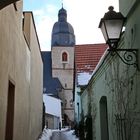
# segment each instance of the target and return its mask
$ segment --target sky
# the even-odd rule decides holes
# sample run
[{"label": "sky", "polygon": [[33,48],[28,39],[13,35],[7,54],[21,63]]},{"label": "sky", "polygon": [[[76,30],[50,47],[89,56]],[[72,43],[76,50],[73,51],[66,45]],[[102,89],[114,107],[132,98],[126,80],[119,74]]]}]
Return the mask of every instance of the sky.
[{"label": "sky", "polygon": [[100,29],[98,27],[100,20],[108,10],[108,8],[110,5],[114,6],[114,10],[118,12],[119,6],[119,0],[23,0],[24,7],[23,8],[24,11],[32,11],[34,16],[36,28],[42,52],[43,51],[50,51],[51,49],[51,34],[54,23],[58,21],[58,12],[62,7],[62,2],[63,4],[63,8],[67,10],[67,21],[73,26],[76,40],[76,44],[92,44],[103,43],[105,42],[102,34]]}]

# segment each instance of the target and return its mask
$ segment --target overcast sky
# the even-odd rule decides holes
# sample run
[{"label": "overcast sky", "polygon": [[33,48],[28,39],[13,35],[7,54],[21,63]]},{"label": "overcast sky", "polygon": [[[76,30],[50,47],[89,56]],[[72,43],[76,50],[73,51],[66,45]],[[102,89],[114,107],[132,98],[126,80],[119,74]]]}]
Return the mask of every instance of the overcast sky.
[{"label": "overcast sky", "polygon": [[[98,27],[100,20],[104,15],[104,13],[108,11],[108,7],[111,5],[114,6],[114,10],[118,12],[118,6],[119,0],[63,0],[63,6],[67,11],[67,21],[73,26],[76,38],[76,44],[89,44],[104,43],[104,39],[100,30]],[[51,47],[51,36],[52,28],[55,22],[58,21],[58,12],[62,7],[62,0],[23,0],[24,2],[24,11],[33,11],[33,15],[34,15],[37,32],[39,39],[41,50],[45,50],[49,51]]]}]

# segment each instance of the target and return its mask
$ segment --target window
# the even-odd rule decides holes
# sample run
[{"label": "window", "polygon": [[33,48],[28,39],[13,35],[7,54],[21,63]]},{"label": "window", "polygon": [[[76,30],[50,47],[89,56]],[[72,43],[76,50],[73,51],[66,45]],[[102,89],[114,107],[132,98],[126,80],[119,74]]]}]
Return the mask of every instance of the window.
[{"label": "window", "polygon": [[68,60],[68,56],[66,52],[63,52],[62,55],[62,62],[67,62]]}]

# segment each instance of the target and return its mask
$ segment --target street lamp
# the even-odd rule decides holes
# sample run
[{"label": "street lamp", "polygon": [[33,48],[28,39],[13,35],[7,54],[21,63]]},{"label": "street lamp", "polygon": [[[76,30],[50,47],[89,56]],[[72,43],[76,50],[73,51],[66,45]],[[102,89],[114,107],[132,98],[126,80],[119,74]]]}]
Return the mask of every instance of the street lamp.
[{"label": "street lamp", "polygon": [[[133,65],[138,68],[138,50],[136,49],[118,49],[118,43],[120,39],[123,26],[126,18],[119,12],[115,12],[113,6],[110,6],[108,9],[110,10],[106,13],[105,13],[104,17],[100,20],[99,27],[100,28],[102,32],[106,42],[109,46],[109,47],[108,51],[116,53],[123,62],[128,65]],[[123,55],[122,55],[118,52],[123,52]]]}]

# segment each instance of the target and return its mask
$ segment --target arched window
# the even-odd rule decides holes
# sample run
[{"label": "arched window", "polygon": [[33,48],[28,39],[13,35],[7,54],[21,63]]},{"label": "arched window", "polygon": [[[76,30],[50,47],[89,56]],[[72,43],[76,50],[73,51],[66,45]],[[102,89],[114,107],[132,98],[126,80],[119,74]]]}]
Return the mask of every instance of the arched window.
[{"label": "arched window", "polygon": [[68,60],[68,54],[65,52],[63,52],[62,55],[62,60],[63,62],[67,62]]}]

